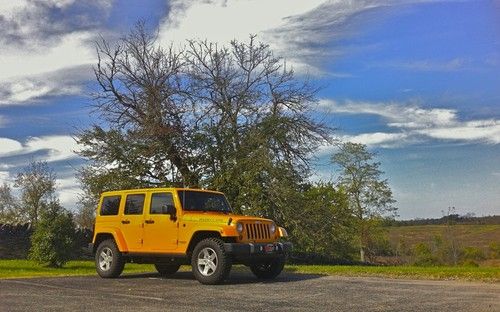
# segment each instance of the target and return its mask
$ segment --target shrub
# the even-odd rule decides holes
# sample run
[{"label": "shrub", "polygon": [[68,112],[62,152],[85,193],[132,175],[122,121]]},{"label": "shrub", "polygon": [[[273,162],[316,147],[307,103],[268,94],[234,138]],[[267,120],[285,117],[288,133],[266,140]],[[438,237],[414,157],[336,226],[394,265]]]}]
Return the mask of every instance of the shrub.
[{"label": "shrub", "polygon": [[490,258],[495,259],[499,259],[500,257],[500,243],[498,242],[491,242],[489,245],[490,254]]},{"label": "shrub", "polygon": [[44,264],[50,267],[61,267],[70,259],[74,246],[74,240],[75,226],[71,214],[63,208],[57,202],[49,203],[49,207],[42,214],[39,222],[36,227],[31,239],[31,248],[29,254],[29,258],[41,264]]},{"label": "shrub", "polygon": [[473,267],[478,267],[479,265],[478,263],[473,260],[467,260],[462,263],[462,266]]},{"label": "shrub", "polygon": [[377,229],[374,229],[369,237],[366,245],[366,249],[368,257],[383,256],[394,256],[395,253],[388,239],[387,234]]},{"label": "shrub", "polygon": [[485,256],[482,250],[476,247],[466,247],[462,249],[461,256],[462,260],[465,261],[484,260],[485,258]]},{"label": "shrub", "polygon": [[440,264],[440,262],[438,258],[432,253],[431,249],[428,244],[424,243],[420,243],[414,246],[414,252],[415,259],[414,264],[416,265],[423,266],[436,265]]}]

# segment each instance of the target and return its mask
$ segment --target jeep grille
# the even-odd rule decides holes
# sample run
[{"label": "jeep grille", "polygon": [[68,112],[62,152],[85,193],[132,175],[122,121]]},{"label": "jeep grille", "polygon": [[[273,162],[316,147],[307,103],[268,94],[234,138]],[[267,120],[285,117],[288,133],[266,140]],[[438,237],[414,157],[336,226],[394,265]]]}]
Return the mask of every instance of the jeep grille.
[{"label": "jeep grille", "polygon": [[244,230],[245,239],[250,240],[269,240],[271,237],[269,226],[269,224],[255,223],[246,223],[248,224],[244,224],[245,232]]}]

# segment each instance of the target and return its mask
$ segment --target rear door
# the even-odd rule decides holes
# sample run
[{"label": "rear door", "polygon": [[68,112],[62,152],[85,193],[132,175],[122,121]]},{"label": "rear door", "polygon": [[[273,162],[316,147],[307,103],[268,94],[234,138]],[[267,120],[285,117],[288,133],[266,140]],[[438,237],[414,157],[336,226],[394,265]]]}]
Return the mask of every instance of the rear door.
[{"label": "rear door", "polygon": [[129,252],[137,252],[142,251],[144,230],[143,225],[144,218],[143,214],[146,195],[145,193],[131,193],[126,195],[125,196],[125,204],[120,224]]},{"label": "rear door", "polygon": [[146,209],[144,224],[144,252],[163,252],[173,250],[177,248],[178,223],[177,220],[166,213],[168,206],[175,206],[172,192],[152,192],[150,195],[149,205]]},{"label": "rear door", "polygon": [[97,213],[98,215],[96,219],[96,233],[102,228],[120,228],[121,226],[120,219],[121,221],[121,216],[119,216],[119,211],[121,204],[121,194],[107,194],[101,198],[101,199]]}]

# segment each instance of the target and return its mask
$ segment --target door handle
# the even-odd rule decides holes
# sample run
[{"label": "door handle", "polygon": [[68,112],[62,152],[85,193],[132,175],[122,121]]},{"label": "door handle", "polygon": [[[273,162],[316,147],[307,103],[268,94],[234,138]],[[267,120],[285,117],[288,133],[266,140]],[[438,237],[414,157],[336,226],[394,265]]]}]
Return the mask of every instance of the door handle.
[{"label": "door handle", "polygon": [[154,220],[145,220],[145,223],[148,224],[153,224],[154,222]]},{"label": "door handle", "polygon": [[124,224],[130,224],[130,220],[122,220],[121,223]]}]

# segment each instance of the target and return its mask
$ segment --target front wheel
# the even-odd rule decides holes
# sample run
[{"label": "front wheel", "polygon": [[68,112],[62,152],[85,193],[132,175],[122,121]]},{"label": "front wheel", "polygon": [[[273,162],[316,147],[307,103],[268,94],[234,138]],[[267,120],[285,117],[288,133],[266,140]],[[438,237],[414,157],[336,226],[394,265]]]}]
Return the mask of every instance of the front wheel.
[{"label": "front wheel", "polygon": [[107,278],[111,278],[118,277],[122,272],[124,268],[125,262],[113,239],[109,239],[100,243],[95,256],[96,270],[100,277]]},{"label": "front wheel", "polygon": [[282,271],[284,267],[285,263],[285,257],[280,257],[275,259],[269,260],[262,262],[253,263],[250,265],[250,269],[257,278],[262,279],[273,279],[277,277]]},{"label": "front wheel", "polygon": [[218,284],[224,281],[230,273],[232,263],[230,258],[225,251],[223,241],[217,238],[208,238],[199,242],[193,250],[191,262],[193,273],[198,281],[203,284]]},{"label": "front wheel", "polygon": [[155,264],[155,267],[158,272],[161,276],[166,276],[171,275],[175,273],[179,270],[180,266],[181,265],[175,264]]}]

